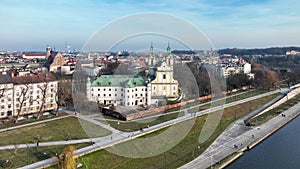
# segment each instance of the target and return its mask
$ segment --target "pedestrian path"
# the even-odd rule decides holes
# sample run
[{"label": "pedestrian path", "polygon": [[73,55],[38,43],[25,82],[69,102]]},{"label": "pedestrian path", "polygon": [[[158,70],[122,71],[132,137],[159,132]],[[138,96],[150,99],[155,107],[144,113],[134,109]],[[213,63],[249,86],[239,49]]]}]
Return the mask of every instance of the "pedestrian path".
[{"label": "pedestrian path", "polygon": [[251,148],[264,139],[270,135],[300,114],[300,103],[299,103],[284,112],[285,117],[279,115],[258,127],[251,127],[240,125],[246,117],[238,120],[227,128],[214,142],[209,148],[194,160],[179,168],[181,169],[188,169],[193,168],[198,169],[203,169],[208,168],[214,164],[220,161],[226,157],[234,153],[241,152]]},{"label": "pedestrian path", "polygon": [[78,113],[75,115],[74,112],[66,111],[66,112],[70,114],[74,114],[73,116],[74,116],[81,119],[89,122],[101,127],[106,129],[112,132],[113,133],[120,133],[120,131],[112,127],[106,123],[103,123],[94,119],[95,115],[96,116],[100,114],[90,115],[82,115],[79,113]]}]

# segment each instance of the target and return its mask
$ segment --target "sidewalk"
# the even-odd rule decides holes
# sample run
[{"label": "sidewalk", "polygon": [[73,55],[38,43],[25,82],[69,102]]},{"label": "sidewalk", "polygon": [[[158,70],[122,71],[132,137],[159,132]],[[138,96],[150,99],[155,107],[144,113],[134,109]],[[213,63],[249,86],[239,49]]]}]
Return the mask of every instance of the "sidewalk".
[{"label": "sidewalk", "polygon": [[203,169],[208,168],[214,164],[220,161],[230,155],[237,152],[242,152],[248,149],[250,149],[257,144],[262,141],[275,132],[283,126],[295,118],[300,115],[300,102],[298,104],[292,107],[283,113],[287,116],[285,118],[279,115],[268,121],[268,122],[256,127],[250,127],[243,125],[242,126],[244,118],[238,120],[228,127],[214,142],[208,149],[194,160],[180,167],[180,169],[188,169],[192,168]]}]

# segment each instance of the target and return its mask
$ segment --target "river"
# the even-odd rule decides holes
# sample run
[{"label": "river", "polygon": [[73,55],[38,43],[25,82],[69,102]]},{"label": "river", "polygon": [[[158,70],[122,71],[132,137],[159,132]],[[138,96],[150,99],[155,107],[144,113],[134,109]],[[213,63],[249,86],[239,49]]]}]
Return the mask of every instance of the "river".
[{"label": "river", "polygon": [[225,169],[300,169],[300,116],[299,116],[269,137],[261,143],[249,151],[246,151],[243,156],[242,156]]}]

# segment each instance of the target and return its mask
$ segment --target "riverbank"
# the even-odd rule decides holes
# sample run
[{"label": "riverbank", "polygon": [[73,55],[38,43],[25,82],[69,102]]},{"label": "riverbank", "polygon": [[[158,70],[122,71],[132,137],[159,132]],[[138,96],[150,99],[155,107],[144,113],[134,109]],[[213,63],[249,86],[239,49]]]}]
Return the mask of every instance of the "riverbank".
[{"label": "riverbank", "polygon": [[[274,129],[274,130],[259,140],[253,144],[249,146],[249,149],[252,149],[253,148],[260,143],[276,132],[290,122],[296,118],[300,115],[300,112],[297,113],[297,114],[289,119],[279,126],[275,128]],[[277,115],[280,116],[282,115]]]},{"label": "riverbank", "polygon": [[[207,168],[215,164],[223,166],[219,168],[223,168],[233,162],[233,161],[238,158],[234,156],[232,160],[227,159],[223,160],[227,157],[235,153],[242,153],[249,149],[246,147],[252,148],[264,140],[269,136],[278,130],[286,124],[291,121],[295,118],[300,114],[300,103],[299,103],[284,112],[285,117],[280,114],[267,122],[259,126],[254,127],[249,126],[245,126],[244,121],[247,117],[237,120],[222,133],[209,148],[193,161],[179,168],[185,169],[192,168]],[[224,160],[224,165],[218,164],[223,161]]]},{"label": "riverbank", "polygon": [[225,169],[235,169],[239,168],[248,169],[253,169],[278,168],[291,169],[300,168],[300,160],[299,162],[300,149],[297,148],[300,147],[300,134],[296,134],[300,132],[300,115],[294,119],[274,133],[262,142],[254,147],[251,151],[245,151],[241,157],[226,167]]},{"label": "riverbank", "polygon": [[[287,115],[284,121],[283,119],[282,122],[279,126],[275,127],[274,128],[271,132],[262,137],[258,140],[252,144],[247,147],[248,146],[243,147],[239,153],[234,156],[233,156],[228,159],[227,159],[216,168],[220,168],[219,169],[225,168],[238,159],[243,155],[245,151],[249,151],[262,142],[268,138],[279,130],[286,125],[295,119],[300,115],[300,112],[293,114],[287,117]],[[277,118],[281,118],[281,115],[277,115],[280,116]]]}]

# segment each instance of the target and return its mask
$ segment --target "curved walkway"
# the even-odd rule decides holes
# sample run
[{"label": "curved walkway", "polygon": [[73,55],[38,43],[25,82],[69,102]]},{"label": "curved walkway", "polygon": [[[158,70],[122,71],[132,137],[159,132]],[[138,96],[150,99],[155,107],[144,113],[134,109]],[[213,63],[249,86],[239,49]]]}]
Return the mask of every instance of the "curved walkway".
[{"label": "curved walkway", "polygon": [[189,168],[203,169],[208,168],[214,164],[220,161],[226,157],[234,153],[238,152],[242,152],[254,146],[279,129],[293,119],[297,117],[300,113],[300,103],[299,103],[284,112],[285,117],[279,115],[273,118],[267,122],[259,126],[255,127],[251,127],[245,126],[243,121],[249,117],[248,115],[236,121],[227,128],[214,142],[208,149],[194,160],[179,168],[182,169],[191,169]]}]

